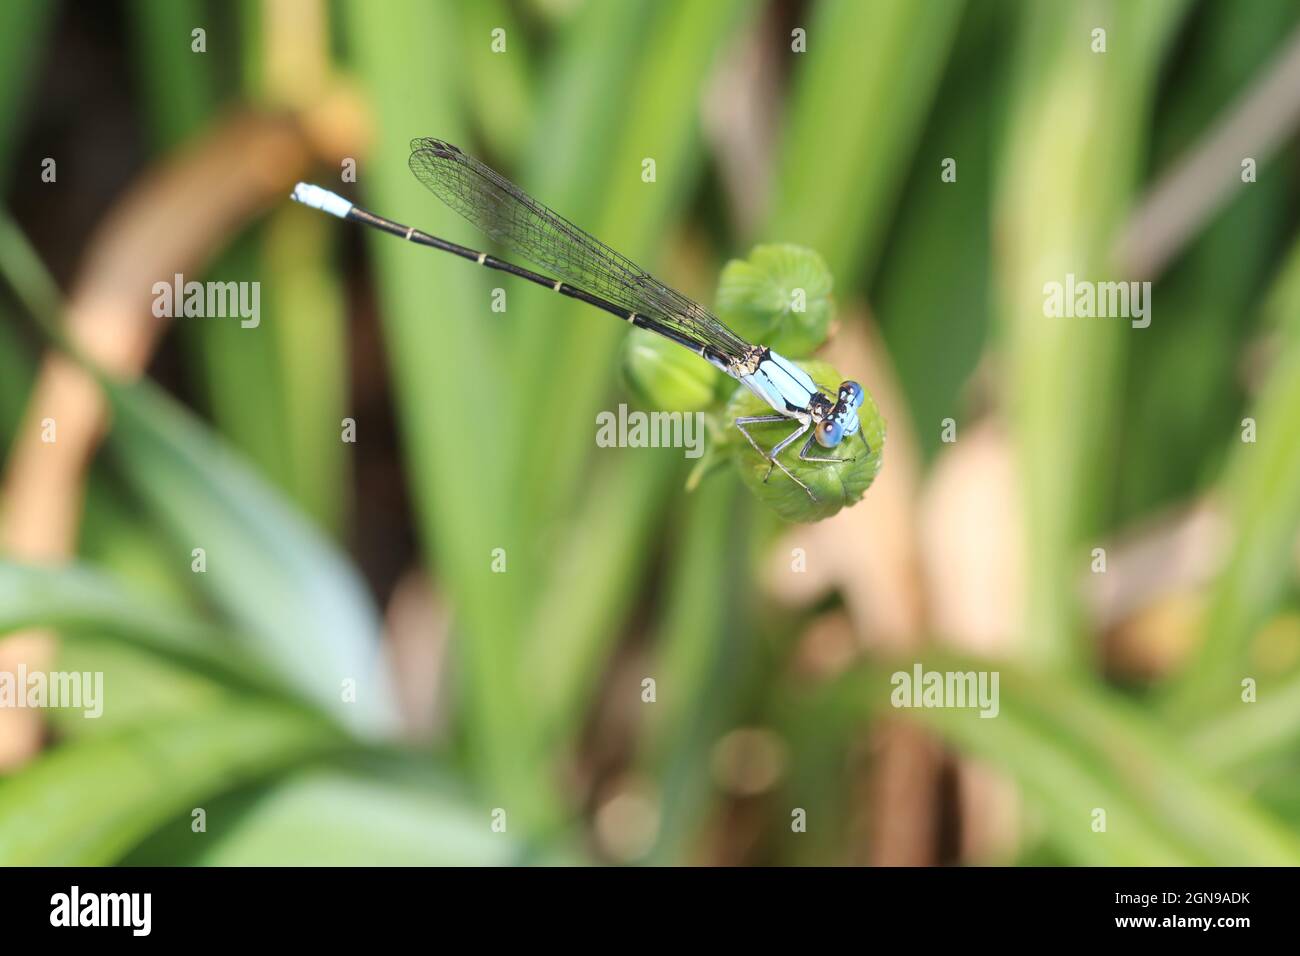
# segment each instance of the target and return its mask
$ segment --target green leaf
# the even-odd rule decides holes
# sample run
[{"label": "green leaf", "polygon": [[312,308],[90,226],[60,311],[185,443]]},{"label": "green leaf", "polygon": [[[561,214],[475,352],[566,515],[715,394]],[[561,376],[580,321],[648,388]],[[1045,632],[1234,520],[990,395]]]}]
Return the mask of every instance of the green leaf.
[{"label": "green leaf", "polygon": [[237,646],[228,634],[154,592],[140,592],[90,568],[77,565],[58,567],[26,566],[0,560],[0,634],[32,627],[53,627],[61,631],[59,669],[104,673],[102,715],[87,720],[79,710],[51,710],[50,718],[62,735],[75,737],[115,733],[143,719],[206,708],[233,689],[253,692],[301,705],[301,695],[242,652],[232,653]]},{"label": "green leaf", "polygon": [[213,679],[247,688],[270,689],[280,686],[234,653],[227,635],[153,593],[140,595],[92,569],[76,565],[60,567],[28,566],[0,560],[0,634],[32,627],[68,628],[109,635]]},{"label": "green leaf", "polygon": [[[206,428],[154,386],[109,386],[116,424],[109,438],[119,470],[173,534],[177,562],[190,565],[192,548],[204,548],[207,571],[193,574],[194,581],[235,621],[239,633],[249,635],[243,649],[271,665],[276,674],[346,726],[371,734],[391,726],[391,692],[379,658],[379,621],[362,581],[327,539],[305,521]],[[356,681],[356,703],[344,703],[340,690],[346,680]]]},{"label": "green leaf", "polygon": [[1189,715],[1231,707],[1239,698],[1241,678],[1252,675],[1247,653],[1250,643],[1295,582],[1292,556],[1300,520],[1300,317],[1300,243],[1294,244],[1265,304],[1268,320],[1279,327],[1280,339],[1273,365],[1248,415],[1257,423],[1256,441],[1234,441],[1225,473],[1225,496],[1234,533],[1229,558],[1213,589],[1203,641],[1189,666],[1171,691],[1171,705]]},{"label": "green leaf", "polygon": [[1238,695],[1232,704],[1214,711],[1192,725],[1186,736],[1187,744],[1204,764],[1220,771],[1239,771],[1272,759],[1285,759],[1295,753],[1300,737],[1300,672],[1260,682],[1257,701],[1246,702]]},{"label": "green leaf", "polygon": [[210,629],[188,612],[159,601],[157,595],[134,595],[104,575],[82,566],[51,567],[40,565],[25,565],[0,559],[0,633],[32,627],[86,626],[104,628],[123,635],[143,635],[145,639],[181,646],[195,646]]},{"label": "green leaf", "polygon": [[964,6],[962,0],[870,0],[825,0],[809,7],[808,53],[793,57],[793,75],[773,186],[772,214],[764,232],[769,238],[798,242],[823,251],[841,290],[858,288],[874,269],[907,168],[946,65]]},{"label": "green leaf", "polygon": [[833,312],[830,296],[834,280],[819,253],[798,245],[757,245],[745,260],[732,260],[724,268],[720,277],[716,304],[719,317],[751,342],[761,343],[788,357],[804,357],[825,342]]},{"label": "green leaf", "polygon": [[340,739],[324,722],[299,709],[232,695],[216,706],[107,737],[92,737],[49,751],[21,773],[0,783],[0,865],[103,865],[112,863],[165,820],[199,804],[206,796],[262,774],[338,746]]},{"label": "green leaf", "polygon": [[1003,133],[992,221],[996,223],[995,292],[1000,328],[999,384],[1013,437],[1024,535],[1026,584],[1021,645],[1027,658],[1053,667],[1081,669],[1097,648],[1086,628],[1077,590],[1082,558],[1101,529],[1123,418],[1116,385],[1132,335],[1146,334],[1120,321],[1044,317],[1044,281],[1064,281],[1067,274],[1106,276],[1111,247],[1128,211],[1144,155],[1150,105],[1157,92],[1163,50],[1175,34],[1184,2],[1111,3],[1111,35],[1129,38],[1102,57],[1074,39],[1080,11],[1066,4],[1023,4]]},{"label": "green leaf", "polygon": [[[898,217],[889,232],[870,291],[871,310],[881,326],[889,359],[905,396],[911,422],[935,422],[964,412],[968,380],[990,345],[993,230],[989,228],[994,159],[991,150],[1002,100],[996,93],[1007,86],[1007,63],[989,61],[988,52],[1010,35],[1018,9],[1005,3],[975,3],[965,12],[922,140],[918,143],[906,183],[895,201],[907,213]],[[920,428],[912,433],[927,461],[945,447],[940,427]],[[959,159],[959,183],[944,181],[942,159]],[[935,266],[944,262],[942,281],[936,281]]]},{"label": "green leaf", "polygon": [[230,795],[208,811],[208,831],[194,847],[188,814],[169,820],[150,840],[154,855],[172,862],[188,842],[193,854],[185,858],[186,864],[210,866],[434,866],[508,865],[524,861],[525,847],[513,834],[493,832],[490,808],[476,806],[444,781],[403,782],[329,768],[305,770],[250,794]]},{"label": "green leaf", "polygon": [[[455,320],[488,313],[487,270],[469,270],[449,256],[432,256],[372,231],[364,238],[371,245],[395,406],[401,428],[404,466],[426,559],[438,568],[438,585],[456,609],[461,688],[467,753],[486,790],[499,795],[497,805],[511,801],[509,794],[531,795],[533,810],[542,811],[547,787],[541,770],[529,764],[533,718],[516,668],[524,591],[532,578],[519,568],[529,547],[517,532],[514,508],[523,506],[545,454],[529,461],[530,480],[518,480],[505,459],[519,445],[524,419],[508,412],[517,378],[506,371],[499,323]],[[462,75],[448,68],[461,54],[464,41],[448,4],[379,4],[350,0],[339,5],[349,64],[372,108],[377,133],[365,182],[365,203],[376,210],[417,210],[423,227],[439,235],[480,243],[469,225],[427,193],[406,167],[410,137],[432,133],[469,147],[459,94]],[[495,420],[493,458],[489,467],[467,467],[461,448],[467,434],[464,417],[445,413],[468,396],[479,396],[479,411]],[[510,574],[492,573],[490,557],[496,547],[509,554]],[[530,290],[510,286],[511,307]],[[590,439],[591,419],[578,425]]]},{"label": "green leaf", "polygon": [[7,311],[0,313],[0,448],[9,449],[19,425],[35,375],[37,363],[34,351],[28,346],[20,333],[20,326]]},{"label": "green leaf", "polygon": [[[895,688],[890,670],[879,667],[850,676],[840,690],[876,714],[889,713],[929,725],[960,750],[987,759],[1012,774],[1023,785],[1045,817],[1049,840],[1075,863],[1091,865],[1295,865],[1300,861],[1300,845],[1293,834],[1234,787],[1212,779],[1171,734],[1116,694],[1077,680],[1015,669],[1003,663],[959,658],[954,655],[927,653],[923,671],[958,672],[995,670],[999,675],[997,716],[986,719],[975,709],[925,707],[894,710],[890,705]],[[1105,810],[1106,831],[1092,830],[1095,809]],[[898,669],[911,674],[916,661],[899,661]]]},{"label": "green leaf", "polygon": [[0,5],[0,185],[6,184],[15,152],[14,146],[31,106],[40,103],[40,94],[33,95],[47,35],[55,22],[55,6],[37,0],[10,0]]},{"label": "green leaf", "polygon": [[[779,460],[814,492],[816,501],[778,468],[769,471],[768,462],[730,424],[725,433],[727,446],[733,452],[741,478],[757,498],[787,520],[809,522],[825,519],[860,500],[881,469],[886,425],[870,394],[864,392],[864,401],[859,410],[860,434],[845,439],[836,449],[826,450],[814,442],[812,454],[852,459],[841,463],[801,462],[798,456],[805,440],[801,438],[781,453]],[[728,424],[739,417],[772,414],[772,408],[745,388],[737,389],[725,410]],[[766,450],[773,447],[799,427],[794,420],[746,426],[756,442]],[[830,365],[817,359],[798,363],[826,395],[834,396],[843,377]]]},{"label": "green leaf", "polygon": [[639,457],[623,454],[613,458],[608,469],[597,472],[582,506],[556,542],[544,594],[537,603],[525,641],[522,667],[534,691],[545,744],[568,747],[580,732],[614,645],[624,633],[626,615],[656,553],[655,541],[662,530],[661,508],[679,470],[671,466],[647,467]]},{"label": "green leaf", "polygon": [[[466,78],[463,96],[492,154],[513,157],[522,152],[532,119],[537,115],[535,96],[540,84],[536,82],[535,56],[529,44],[530,30],[525,29],[518,6],[501,0],[481,0],[475,3],[459,5],[455,10],[463,42],[452,46],[461,59],[455,66]],[[498,54],[486,39],[499,27],[507,39],[507,55]]]},{"label": "green leaf", "polygon": [[219,682],[215,677],[139,646],[102,633],[73,630],[60,630],[55,668],[62,672],[102,674],[102,685],[97,688],[102,707],[67,707],[49,708],[46,713],[51,733],[62,744],[90,736],[109,736],[148,722],[169,722],[178,715],[206,710],[228,697],[233,684]]},{"label": "green leaf", "polygon": [[763,656],[748,618],[742,589],[735,586],[742,573],[732,556],[748,553],[750,523],[739,518],[739,490],[733,481],[717,481],[697,491],[676,518],[676,548],[650,642],[654,656],[647,663],[647,672],[654,675],[664,697],[647,711],[640,734],[637,771],[659,788],[660,823],[653,846],[640,862],[652,865],[670,865],[691,859],[691,850],[708,820],[713,803],[715,781],[708,765],[717,739],[739,716],[755,661]]},{"label": "green leaf", "polygon": [[127,6],[127,29],[131,55],[129,59],[134,76],[142,125],[160,147],[173,148],[201,130],[221,104],[222,93],[219,77],[228,61],[206,56],[194,56],[188,43],[177,43],[175,38],[188,36],[194,25],[204,22],[205,13],[204,0],[133,0]]}]

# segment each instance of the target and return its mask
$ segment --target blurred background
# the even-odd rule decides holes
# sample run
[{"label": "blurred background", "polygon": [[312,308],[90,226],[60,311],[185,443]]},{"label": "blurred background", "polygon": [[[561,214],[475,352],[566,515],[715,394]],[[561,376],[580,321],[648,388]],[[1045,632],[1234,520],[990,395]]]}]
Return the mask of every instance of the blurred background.
[{"label": "blurred background", "polygon": [[[8,864],[1293,864],[1300,860],[1300,229],[1297,219],[1300,11],[1290,0],[1082,0],[1066,3],[1001,0],[464,0],[139,0],[99,3],[12,0],[0,5],[0,298],[0,670],[102,672],[104,713],[0,708],[0,862]],[[837,325],[821,356],[869,388],[889,425],[883,470],[861,503],[817,524],[785,524],[721,467],[688,492],[681,450],[595,447],[594,414],[627,400],[628,329],[596,312],[516,282],[503,315],[488,308],[498,276],[290,204],[294,181],[314,180],[380,213],[476,248],[484,241],[421,188],[405,165],[410,138],[456,142],[684,292],[710,305],[723,264],[763,242],[799,243],[821,254],[833,275]],[[1067,275],[1154,283],[1148,329],[1121,319],[1045,318],[1042,287]],[[1000,712],[890,707],[890,673],[925,668],[999,672]],[[261,320],[154,317],[152,287],[184,278],[259,283]]]}]

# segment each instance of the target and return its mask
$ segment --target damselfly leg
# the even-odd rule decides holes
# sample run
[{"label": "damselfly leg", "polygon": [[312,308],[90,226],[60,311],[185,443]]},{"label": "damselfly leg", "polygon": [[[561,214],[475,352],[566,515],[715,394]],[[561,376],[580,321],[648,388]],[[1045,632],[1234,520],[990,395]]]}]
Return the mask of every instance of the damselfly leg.
[{"label": "damselfly leg", "polygon": [[784,416],[776,415],[748,416],[735,419],[735,425],[759,454],[769,461],[769,469],[763,480],[766,482],[770,476],[773,466],[778,468],[807,493],[811,500],[817,501],[815,493],[782,463],[778,460],[777,455],[811,427],[809,423],[803,423],[790,435],[775,446],[770,452],[763,449],[749,432],[745,426],[755,424],[786,422],[792,420]]},{"label": "damselfly leg", "polygon": [[811,428],[811,423],[804,423],[797,429],[771,449],[769,456],[769,468],[764,478],[765,483],[769,478],[780,454],[789,446],[796,441]]},{"label": "damselfly leg", "polygon": [[[855,461],[856,457],[843,458],[835,457],[813,456],[808,455],[808,451],[812,448],[815,436],[810,435],[801,450],[799,456],[800,460],[812,462],[827,463],[845,463]],[[870,455],[870,447],[868,443],[867,448]]]}]

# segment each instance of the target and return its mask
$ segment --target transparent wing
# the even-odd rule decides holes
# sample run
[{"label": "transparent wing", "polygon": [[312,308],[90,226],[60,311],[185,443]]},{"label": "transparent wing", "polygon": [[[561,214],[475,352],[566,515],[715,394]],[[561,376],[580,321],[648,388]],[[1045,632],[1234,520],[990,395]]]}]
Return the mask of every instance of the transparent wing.
[{"label": "transparent wing", "polygon": [[719,321],[705,308],[658,280],[631,261],[536,200],[494,170],[451,145],[433,138],[413,139],[409,165],[416,178],[438,198],[502,246],[570,284],[632,311],[650,317],[730,358],[743,359],[751,346]]}]

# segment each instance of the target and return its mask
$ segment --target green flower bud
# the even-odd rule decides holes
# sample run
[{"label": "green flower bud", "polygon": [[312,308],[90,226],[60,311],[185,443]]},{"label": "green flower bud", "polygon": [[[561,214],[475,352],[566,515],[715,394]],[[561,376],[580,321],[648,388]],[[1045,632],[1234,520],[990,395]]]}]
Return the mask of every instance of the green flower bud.
[{"label": "green flower bud", "polygon": [[794,245],[765,245],[755,247],[746,260],[733,260],[726,265],[719,280],[717,307],[720,319],[752,342],[763,344],[789,357],[806,356],[822,344],[827,337],[832,314],[831,299],[832,277],[823,259],[815,251]]},{"label": "green flower bud", "polygon": [[672,341],[637,328],[628,336],[624,348],[623,364],[624,374],[630,389],[641,402],[654,409],[689,412],[709,409],[717,402],[719,381],[725,377],[705,361]]}]

